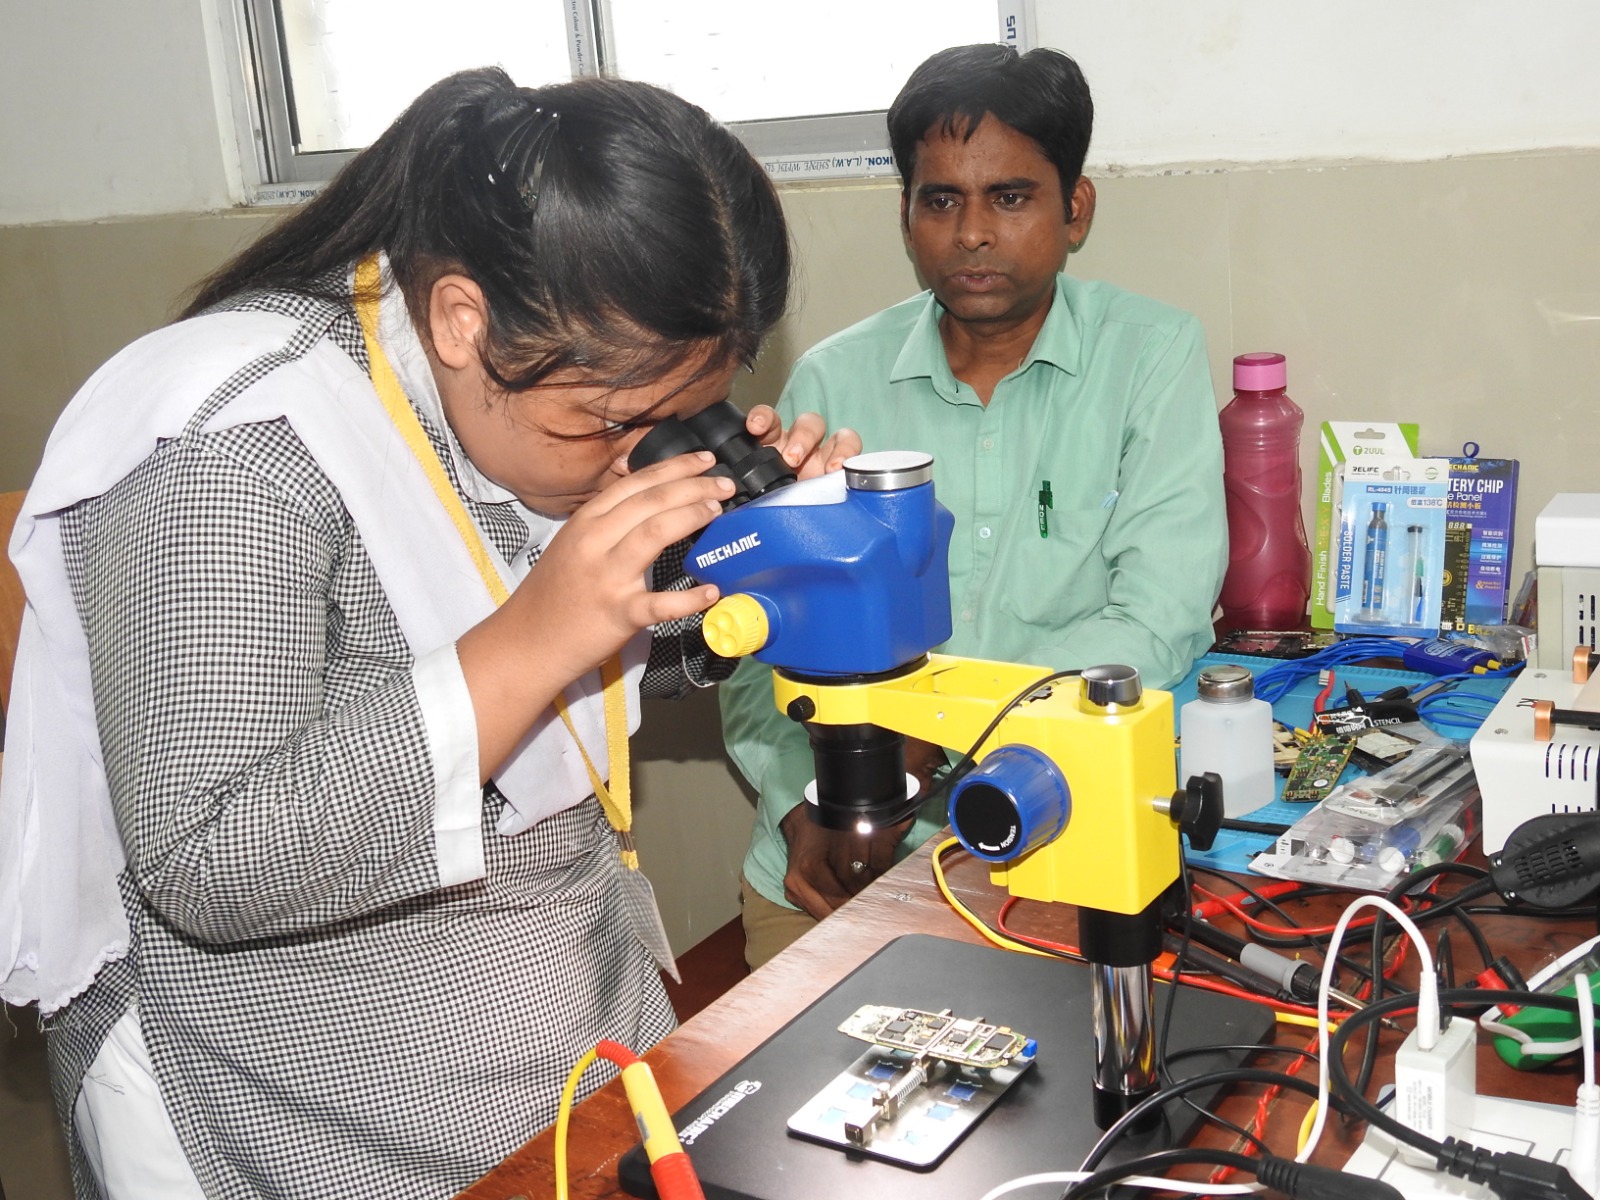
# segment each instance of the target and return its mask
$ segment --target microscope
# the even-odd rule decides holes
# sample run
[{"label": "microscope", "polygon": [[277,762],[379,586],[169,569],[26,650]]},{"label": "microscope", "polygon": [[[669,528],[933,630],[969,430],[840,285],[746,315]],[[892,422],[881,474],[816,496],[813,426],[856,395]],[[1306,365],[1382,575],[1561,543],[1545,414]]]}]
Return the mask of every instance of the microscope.
[{"label": "microscope", "polygon": [[712,449],[719,473],[735,478],[736,495],[690,548],[684,569],[723,593],[703,621],[708,646],[723,657],[752,656],[774,668],[776,707],[807,729],[817,776],[807,793],[810,817],[826,828],[866,833],[909,817],[926,800],[904,768],[906,735],[967,753],[945,781],[951,827],[968,851],[991,864],[991,880],[1015,896],[1077,905],[1081,952],[1089,963],[1095,1046],[1094,1115],[1104,1129],[1157,1088],[1151,966],[1161,950],[1163,899],[1179,875],[1181,832],[1199,848],[1210,845],[1223,813],[1215,776],[1175,790],[1172,696],[1142,687],[1135,669],[1114,664],[1067,672],[932,653],[952,632],[947,555],[954,519],[933,495],[933,458],[918,451],[889,451],[855,456],[836,473],[797,482],[776,453],[748,438],[741,410],[727,401],[687,420],[662,422],[629,456],[634,468],[692,449]]}]

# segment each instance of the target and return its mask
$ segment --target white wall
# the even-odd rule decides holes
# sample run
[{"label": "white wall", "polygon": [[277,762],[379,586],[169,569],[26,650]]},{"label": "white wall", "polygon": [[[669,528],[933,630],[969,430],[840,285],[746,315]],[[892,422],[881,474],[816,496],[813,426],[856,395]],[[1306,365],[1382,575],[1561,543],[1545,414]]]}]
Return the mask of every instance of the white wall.
[{"label": "white wall", "polygon": [[1035,41],[1072,53],[1091,84],[1098,110],[1091,166],[1144,172],[1169,166],[1283,163],[1328,160],[1424,161],[1467,154],[1600,146],[1600,7],[1585,0],[1373,0],[1207,0],[1189,4],[1168,0],[1036,0]]},{"label": "white wall", "polygon": [[[1150,172],[1174,167],[1376,159],[1414,161],[1468,154],[1600,146],[1600,7],[1587,0],[1405,0],[1207,0],[1200,4],[1161,0],[1035,0],[1035,40],[1074,53],[1092,82],[1100,115],[1091,159],[1094,169]],[[227,59],[235,39],[228,0],[0,0],[0,225],[213,210],[237,203],[243,194]]]},{"label": "white wall", "polygon": [[0,223],[9,225],[210,210],[231,206],[241,198],[238,150],[227,91],[220,81],[222,29],[212,0],[0,0]]}]

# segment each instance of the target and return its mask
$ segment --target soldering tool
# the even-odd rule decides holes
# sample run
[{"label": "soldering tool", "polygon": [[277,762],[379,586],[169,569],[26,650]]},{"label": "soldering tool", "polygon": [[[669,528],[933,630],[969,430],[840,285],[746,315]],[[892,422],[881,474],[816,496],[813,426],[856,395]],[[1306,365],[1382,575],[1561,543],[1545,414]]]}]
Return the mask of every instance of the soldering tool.
[{"label": "soldering tool", "polygon": [[681,1144],[649,1066],[630,1049],[614,1041],[602,1040],[575,1063],[563,1088],[555,1132],[556,1200],[565,1200],[569,1193],[566,1166],[566,1143],[571,1107],[579,1078],[589,1066],[601,1058],[620,1068],[622,1081],[650,1167],[651,1177],[660,1200],[705,1200],[696,1170]]}]

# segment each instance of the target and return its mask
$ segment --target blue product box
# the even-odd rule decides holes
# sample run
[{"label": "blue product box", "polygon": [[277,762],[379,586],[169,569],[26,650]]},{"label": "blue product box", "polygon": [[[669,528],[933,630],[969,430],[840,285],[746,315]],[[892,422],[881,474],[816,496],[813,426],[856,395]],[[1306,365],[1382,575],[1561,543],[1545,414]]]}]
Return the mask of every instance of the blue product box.
[{"label": "blue product box", "polygon": [[1450,458],[1450,492],[1447,510],[1445,573],[1441,615],[1441,631],[1473,633],[1505,623],[1509,591],[1519,460],[1464,456]]},{"label": "blue product box", "polygon": [[1365,463],[1347,470],[1341,514],[1334,607],[1336,632],[1378,637],[1430,637],[1440,627],[1449,485],[1447,461],[1420,459]]}]

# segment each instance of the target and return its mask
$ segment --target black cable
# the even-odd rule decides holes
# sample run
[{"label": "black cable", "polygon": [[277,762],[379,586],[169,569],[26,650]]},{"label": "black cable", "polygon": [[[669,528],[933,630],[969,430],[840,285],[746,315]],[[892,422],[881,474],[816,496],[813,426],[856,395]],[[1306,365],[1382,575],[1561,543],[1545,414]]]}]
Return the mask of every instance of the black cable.
[{"label": "black cable", "polygon": [[1092,1172],[1084,1179],[1069,1186],[1062,1194],[1060,1200],[1079,1200],[1131,1176],[1158,1173],[1167,1167],[1201,1163],[1231,1166],[1253,1174],[1258,1161],[1237,1152],[1188,1149],[1163,1151],[1133,1159],[1126,1163]]},{"label": "black cable", "polygon": [[[1327,1064],[1330,1086],[1368,1122],[1403,1143],[1428,1154],[1438,1171],[1486,1185],[1499,1196],[1524,1200],[1535,1197],[1581,1197],[1586,1195],[1564,1168],[1524,1155],[1491,1152],[1451,1137],[1439,1143],[1399,1121],[1367,1099],[1344,1070],[1343,1053],[1351,1036],[1371,1021],[1416,1004],[1416,996],[1407,993],[1376,1002],[1346,1018],[1331,1035]],[[1579,1005],[1575,997],[1493,989],[1449,989],[1438,994],[1441,1006],[1456,1004],[1500,1004],[1535,1005],[1575,1013]]]},{"label": "black cable", "polygon": [[950,788],[976,766],[976,756],[983,744],[994,732],[1006,716],[1019,705],[1032,698],[1042,689],[1060,679],[1082,676],[1082,669],[1067,669],[1044,675],[1016,694],[1003,705],[969,748],[961,754],[951,768],[932,784],[926,795],[916,802],[917,808],[923,808]]},{"label": "black cable", "polygon": [[1463,908],[1457,907],[1448,914],[1453,917],[1459,925],[1466,930],[1476,949],[1485,968],[1492,967],[1497,957],[1487,938],[1477,924]]},{"label": "black cable", "polygon": [[[1199,945],[1189,945],[1182,953],[1185,961],[1189,963],[1195,972],[1216,976],[1241,989],[1255,993],[1266,999],[1277,999],[1276,995],[1265,988],[1261,977],[1234,961],[1212,952]],[[1182,939],[1170,931],[1164,938],[1164,947],[1177,956]]]},{"label": "black cable", "polygon": [[[1184,931],[1176,951],[1170,982],[1171,986],[1156,1049],[1157,1074],[1171,1080],[1171,1073],[1167,1066],[1169,1036],[1185,962],[1193,950],[1188,933],[1192,921],[1187,917],[1192,909],[1192,881],[1189,874],[1186,857],[1180,848],[1178,856],[1179,874],[1177,884]],[[1265,1154],[1269,1150],[1259,1139],[1231,1121],[1205,1108],[1184,1094],[1183,1102],[1201,1117],[1257,1144]]]},{"label": "black cable", "polygon": [[1293,899],[1309,898],[1328,893],[1331,889],[1322,888],[1315,885],[1307,885],[1294,892],[1278,897],[1267,897],[1247,884],[1228,876],[1216,875],[1225,880],[1234,890],[1251,898],[1258,909],[1275,913],[1289,926],[1293,927],[1296,923],[1290,915],[1279,906],[1281,901]]},{"label": "black cable", "polygon": [[1066,1190],[1060,1200],[1079,1200],[1131,1176],[1160,1173],[1168,1167],[1198,1163],[1226,1166],[1253,1175],[1269,1190],[1279,1191],[1298,1200],[1403,1200],[1403,1194],[1393,1186],[1376,1179],[1351,1175],[1334,1169],[1298,1163],[1274,1157],[1259,1159],[1228,1151],[1189,1148],[1155,1153],[1095,1172]]},{"label": "black cable", "polygon": [[1279,1053],[1307,1059],[1313,1062],[1317,1061],[1317,1055],[1306,1048],[1285,1045],[1251,1044],[1210,1044],[1202,1046],[1180,1048],[1171,1052],[1170,1058],[1175,1060],[1206,1054],[1222,1052],[1248,1052],[1270,1054]]},{"label": "black cable", "polygon": [[[1252,926],[1245,926],[1251,940],[1271,949],[1296,949],[1308,947],[1322,948],[1329,939],[1302,932],[1292,937],[1280,938],[1262,935],[1262,931]],[[1276,913],[1288,926],[1295,927],[1298,923],[1274,902],[1243,883],[1238,883],[1229,877],[1217,875],[1231,884],[1237,883],[1237,890],[1253,898],[1258,907]],[[1280,899],[1308,899],[1335,893],[1336,890],[1315,885],[1306,885]],[[1339,966],[1356,975],[1365,976],[1366,968],[1351,959],[1340,956]],[[1223,946],[1212,946],[1226,953],[1238,957],[1237,951]],[[1226,935],[1242,946],[1245,939]]]},{"label": "black cable", "polygon": [[1506,902],[1499,905],[1464,905],[1461,910],[1475,917],[1505,917],[1517,919],[1542,919],[1554,922],[1595,918],[1597,909],[1589,905],[1556,909],[1537,908],[1530,906],[1522,906],[1512,902]]},{"label": "black cable", "polygon": [[[1090,1171],[1095,1169],[1118,1138],[1153,1108],[1159,1107],[1191,1091],[1233,1083],[1258,1083],[1283,1087],[1315,1097],[1320,1093],[1319,1085],[1308,1080],[1261,1068],[1239,1067],[1222,1069],[1189,1077],[1143,1099],[1106,1130],[1081,1164],[1079,1170]],[[1330,1103],[1341,1111],[1357,1111],[1339,1097],[1330,1095]],[[1205,1047],[1195,1052],[1213,1050],[1217,1047]]]},{"label": "black cable", "polygon": [[1292,826],[1287,823],[1254,821],[1236,818],[1225,818],[1220,822],[1219,829],[1237,832],[1272,835],[1277,836],[1287,833]]},{"label": "black cable", "polygon": [[[969,750],[963,753],[941,782],[948,786],[951,781],[959,779],[976,765],[976,754],[1004,720],[1016,707],[1035,696],[1040,690],[1061,679],[1081,676],[1083,669],[1066,669],[1044,675],[1017,693],[999,709],[989,723],[973,742]],[[936,789],[930,789],[930,797]]]},{"label": "black cable", "polygon": [[[1473,899],[1489,893],[1494,887],[1488,873],[1483,873],[1464,889],[1417,913],[1410,914],[1412,919],[1419,927],[1429,919],[1438,919]],[[1372,989],[1368,998],[1369,1006],[1382,1000],[1385,983],[1382,968],[1385,955],[1384,943],[1387,912],[1380,907],[1371,927]],[[1462,872],[1456,863],[1439,863],[1401,877],[1383,897],[1396,907],[1409,894],[1436,876]],[[1364,1046],[1357,1082],[1362,1090],[1366,1090],[1376,1065],[1379,1039],[1374,1031]]]}]

